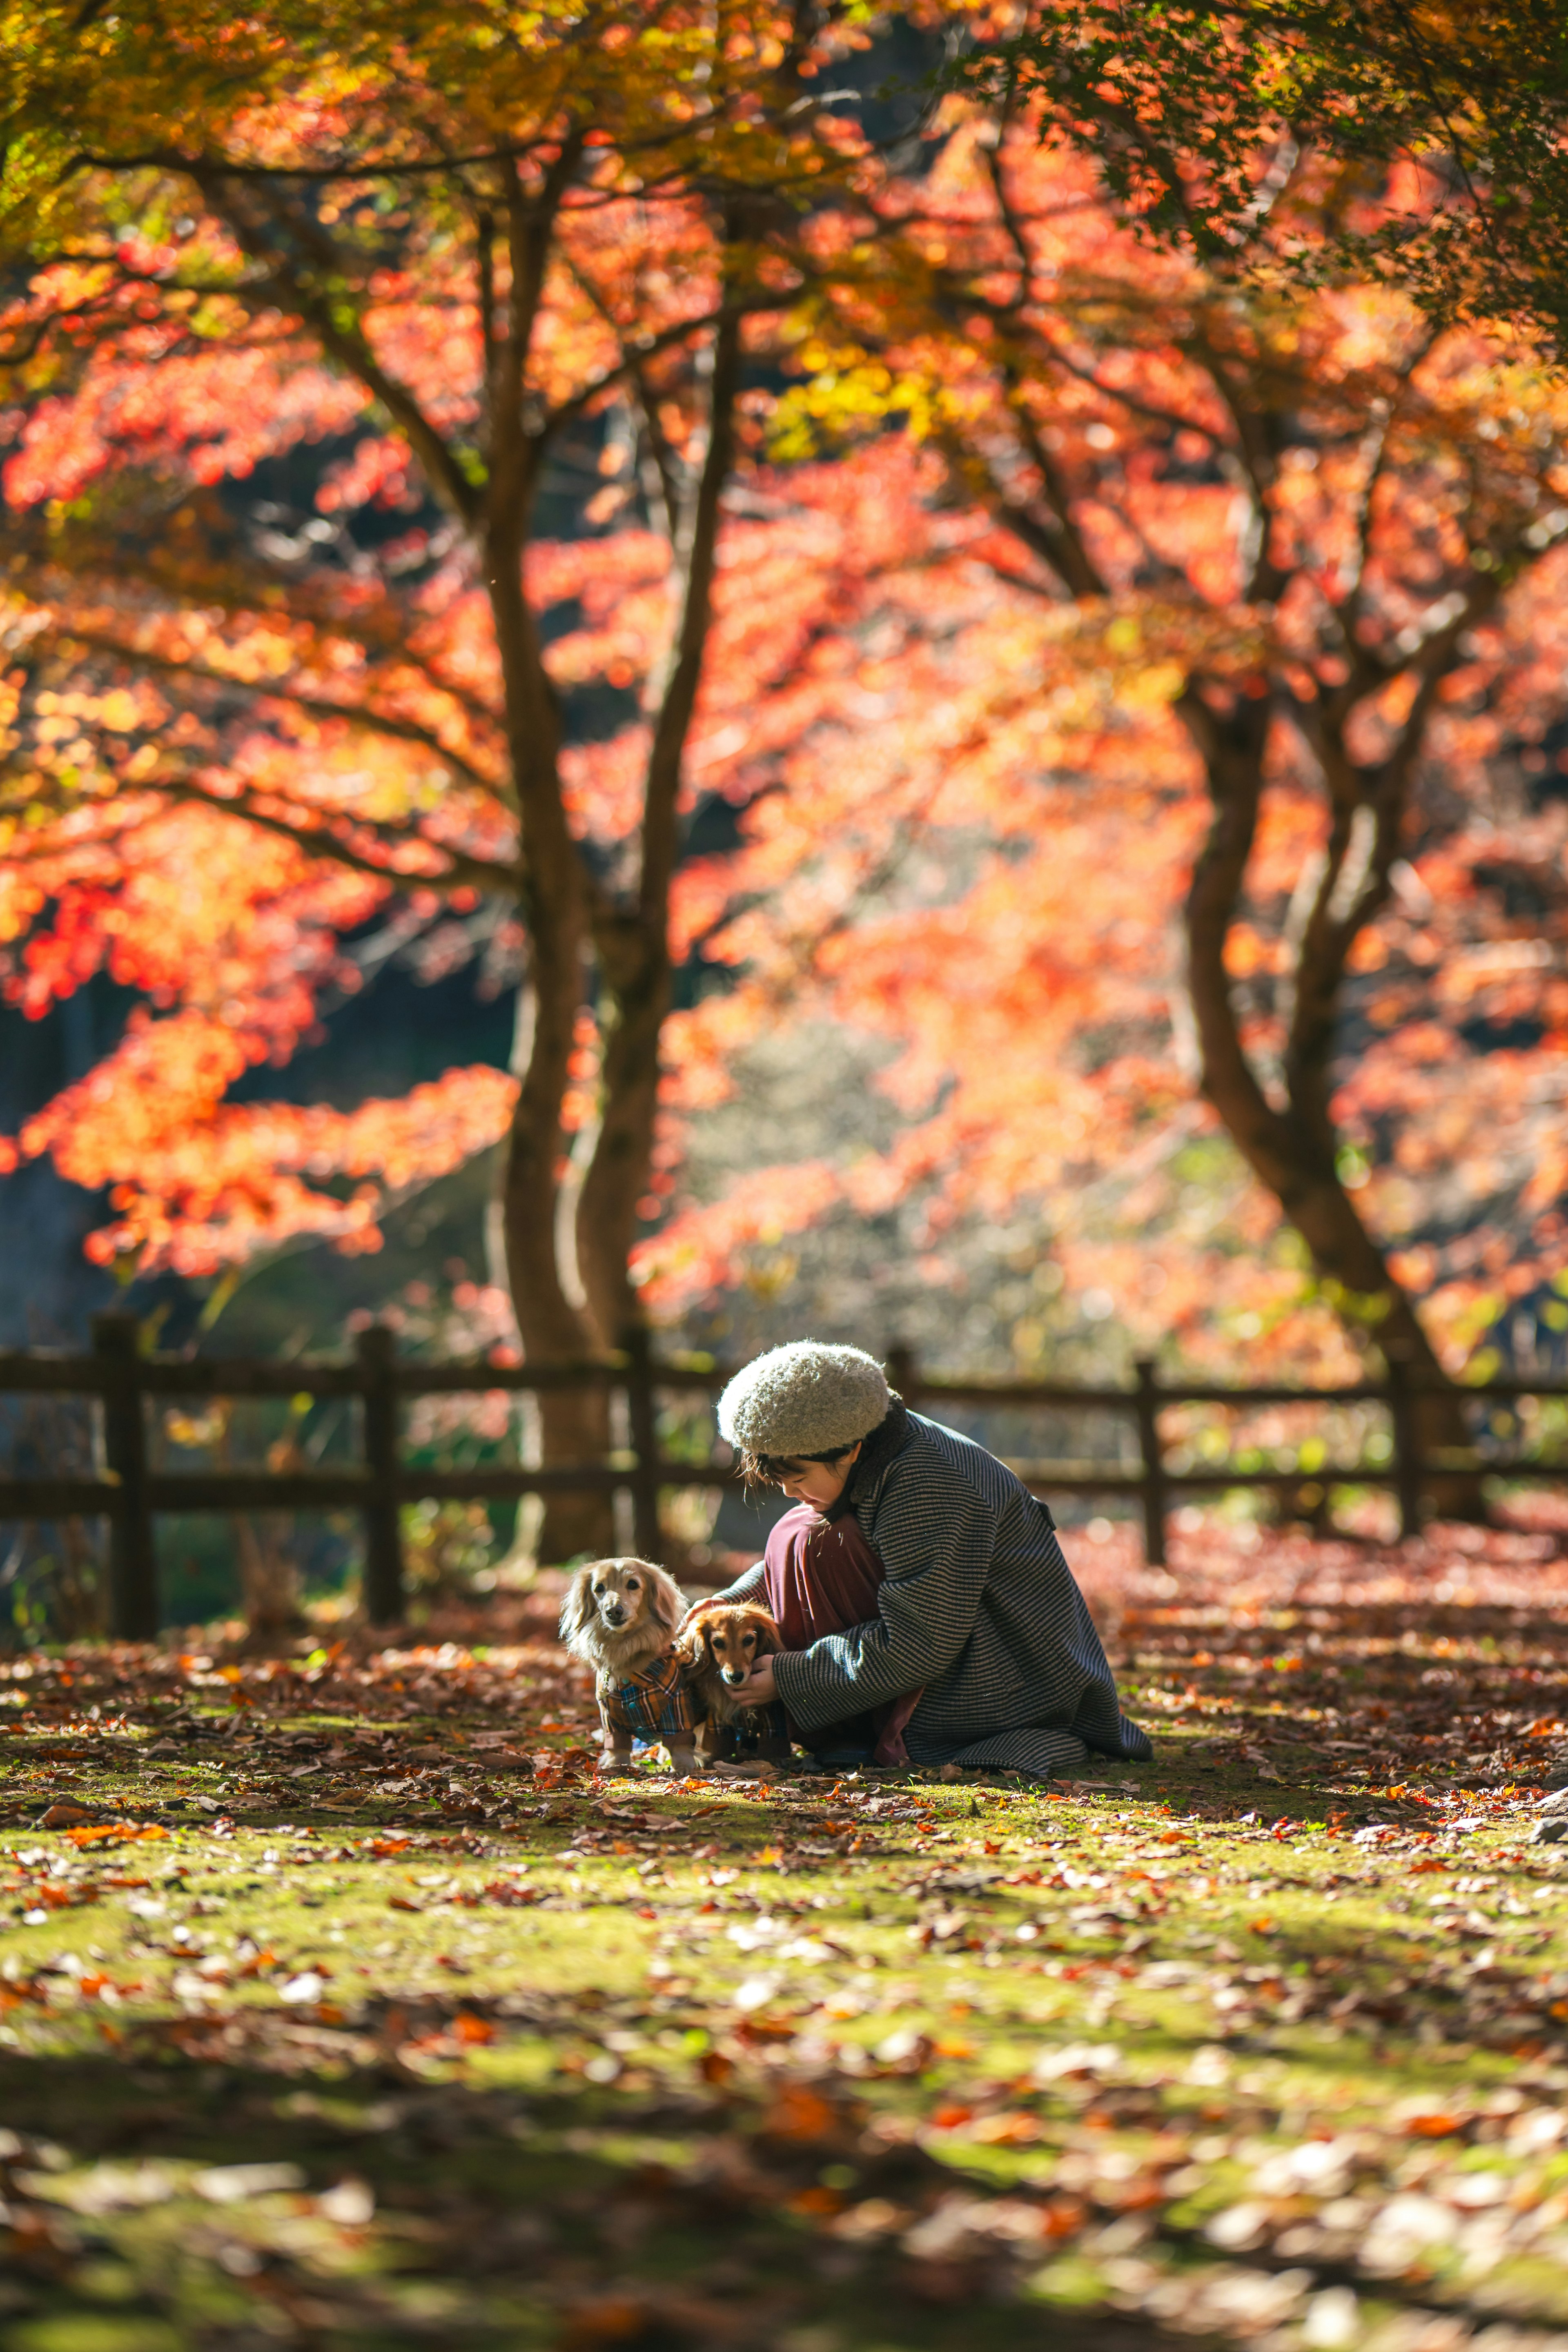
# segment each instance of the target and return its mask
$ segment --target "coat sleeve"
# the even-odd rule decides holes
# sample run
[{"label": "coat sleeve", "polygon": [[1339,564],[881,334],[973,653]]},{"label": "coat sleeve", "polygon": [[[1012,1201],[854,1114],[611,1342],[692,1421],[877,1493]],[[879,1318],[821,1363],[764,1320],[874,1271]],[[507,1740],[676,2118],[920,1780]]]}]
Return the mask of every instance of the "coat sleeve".
[{"label": "coat sleeve", "polygon": [[879,1594],[879,1617],[774,1658],[775,1686],[792,1718],[805,1729],[826,1724],[920,1688],[948,1669],[970,1638],[990,1571],[996,1535],[995,1515],[985,1499],[964,1483],[943,1475],[940,1467],[905,1457],[889,1472],[889,1490],[876,1517],[876,1543],[888,1572]]}]

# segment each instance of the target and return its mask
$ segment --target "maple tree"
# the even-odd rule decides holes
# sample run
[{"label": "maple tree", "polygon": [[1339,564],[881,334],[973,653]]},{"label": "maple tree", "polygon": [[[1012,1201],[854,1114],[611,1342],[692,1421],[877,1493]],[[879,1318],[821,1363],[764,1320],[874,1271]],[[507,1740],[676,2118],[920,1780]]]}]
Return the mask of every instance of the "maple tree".
[{"label": "maple tree", "polygon": [[[892,1154],[846,1169],[764,1171],[716,1208],[688,1207],[643,1251],[643,1270],[671,1308],[734,1271],[760,1234],[802,1224],[835,1198],[869,1206],[916,1181],[936,1186],[936,1217],[1043,1196],[1068,1223],[1085,1192],[1120,1192],[1123,1237],[1097,1264],[1144,1330],[1197,1328],[1220,1297],[1289,1349],[1334,1364],[1289,1262],[1258,1280],[1250,1257],[1272,1222],[1260,1202],[1237,1203],[1241,1230],[1199,1248],[1182,1209],[1181,1150],[1201,1131],[1191,1078],[1297,1233],[1346,1328],[1439,1382],[1508,1306],[1562,1270],[1563,1173],[1556,1112],[1564,1000],[1552,931],[1561,922],[1562,805],[1543,802],[1505,852],[1494,831],[1494,761],[1546,736],[1561,708],[1564,389],[1527,348],[1430,323],[1413,302],[1375,286],[1247,292],[1175,255],[1153,261],[1068,151],[969,120],[923,179],[891,193],[915,257],[877,299],[837,291],[818,310],[812,382],[785,398],[780,447],[835,444],[900,415],[911,436],[866,449],[866,500],[902,512],[902,543],[864,584],[832,692],[789,755],[791,792],[754,804],[741,864],[694,872],[682,886],[741,977],[736,993],[682,1017],[689,1084],[721,1087],[730,1043],[809,974],[825,1003],[902,1045],[889,1079],[914,1118]],[[1462,1423],[1436,1404],[1428,1436],[1457,1443]],[[1415,1309],[1433,1296],[1440,1350]],[[898,887],[867,896],[893,857]]]},{"label": "maple tree", "polygon": [[[804,222],[855,174],[865,142],[817,87],[821,67],[867,37],[857,14],[772,5],[517,12],[496,2],[447,19],[389,5],[227,12],[191,0],[173,13],[44,6],[5,20],[9,113],[1,231],[15,268],[5,311],[8,782],[0,906],[11,1000],[37,1014],[105,966],[146,1000],[105,1062],[37,1113],[14,1146],[111,1195],[115,1221],[93,1244],[104,1260],[205,1273],[295,1234],[371,1248],[385,1199],[506,1134],[505,1254],[523,1345],[557,1360],[614,1343],[637,1307],[626,1261],[649,1188],[661,1028],[671,997],[667,909],[713,614],[722,499],[744,425],[749,365],[805,286]],[[327,990],[354,982],[342,934],[397,900],[410,926],[480,928],[525,967],[514,1075],[480,1067],[347,1111],[225,1100],[246,1070],[291,1055]],[[313,509],[289,527],[239,488],[259,465],[314,464]],[[597,1451],[596,1402],[563,1394],[546,1402],[547,1442],[555,1454]],[[572,470],[599,477],[584,508]]]},{"label": "maple tree", "polygon": [[1146,234],[1197,253],[1211,267],[1256,263],[1258,222],[1268,216],[1284,231],[1269,240],[1268,268],[1310,278],[1351,267],[1411,290],[1439,320],[1503,317],[1542,326],[1560,343],[1568,318],[1568,27],[1554,0],[1468,0],[1463,7],[1393,0],[1226,0],[1199,6],[1152,0],[1045,0],[1000,40],[982,44],[952,68],[953,81],[1012,106],[1023,100],[1047,127],[1074,140]]},{"label": "maple tree", "polygon": [[[293,59],[286,98],[213,114],[252,161],[162,156],[67,172],[84,133],[45,105],[9,164],[10,219],[35,268],[9,318],[13,824],[3,877],[12,1000],[41,1011],[104,964],[148,1000],[109,1061],[31,1120],[16,1145],[112,1193],[104,1258],[207,1272],[295,1233],[369,1248],[385,1201],[510,1129],[507,1244],[524,1344],[552,1356],[610,1339],[641,1301],[667,1313],[824,1208],[931,1190],[933,1280],[944,1218],[1029,1197],[1094,1204],[1070,1248],[1150,1331],[1228,1327],[1331,1369],[1330,1328],[1288,1258],[1258,1269],[1279,1202],[1350,1326],[1434,1373],[1562,1263],[1552,1099],[1536,1087],[1562,1025],[1554,966],[1507,892],[1552,904],[1559,812],[1543,805],[1503,881],[1469,772],[1555,715],[1561,394],[1523,349],[1431,323],[1388,288],[1250,282],[1145,247],[1067,148],[962,110],[935,130],[920,172],[891,180],[807,102],[762,152],[789,45],[741,56],[724,179],[664,126],[657,192],[628,146],[668,80],[572,79],[585,131],[569,172],[552,121],[504,227],[489,170],[366,149],[395,130],[374,25],[368,78],[314,113]],[[225,1099],[247,1069],[290,1055],[328,990],[355,982],[343,936],[378,914],[442,958],[527,959],[517,1076],[481,1066],[350,1111]],[[757,1171],[716,1208],[682,1203],[650,1244],[635,1238],[675,1197],[683,1118],[724,1094],[732,1054],[805,989],[904,1049],[890,1078],[912,1123],[885,1158]],[[1230,1234],[1194,1234],[1183,1204],[1182,1150],[1205,1132],[1194,1075],[1268,1192],[1229,1193]],[[676,866],[683,812],[700,790],[747,803],[743,856]],[[326,432],[305,521],[247,501],[233,486]],[[528,253],[540,262],[529,375],[500,323]],[[698,951],[737,984],[670,1016],[671,963]],[[589,1408],[553,1399],[553,1454],[597,1446]],[[1476,1020],[1537,1025],[1516,1055],[1466,1048]],[[1436,1176],[1458,1160],[1467,1213],[1431,1214]],[[794,393],[744,375],[747,351],[804,375]],[[434,32],[429,87],[467,88]],[[360,51],[325,29],[320,71]],[[516,574],[484,562],[509,530]]]}]

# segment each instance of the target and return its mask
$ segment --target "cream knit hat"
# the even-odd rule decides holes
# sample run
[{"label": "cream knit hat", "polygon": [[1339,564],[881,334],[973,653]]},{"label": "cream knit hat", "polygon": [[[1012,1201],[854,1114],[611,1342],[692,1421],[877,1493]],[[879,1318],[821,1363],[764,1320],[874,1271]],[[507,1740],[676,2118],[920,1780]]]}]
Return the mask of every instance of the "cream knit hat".
[{"label": "cream knit hat", "polygon": [[805,1340],[781,1346],[757,1358],[731,1381],[719,1401],[718,1418],[721,1434],[737,1451],[802,1458],[850,1445],[877,1428],[888,1412],[891,1393],[881,1366],[860,1349]]}]

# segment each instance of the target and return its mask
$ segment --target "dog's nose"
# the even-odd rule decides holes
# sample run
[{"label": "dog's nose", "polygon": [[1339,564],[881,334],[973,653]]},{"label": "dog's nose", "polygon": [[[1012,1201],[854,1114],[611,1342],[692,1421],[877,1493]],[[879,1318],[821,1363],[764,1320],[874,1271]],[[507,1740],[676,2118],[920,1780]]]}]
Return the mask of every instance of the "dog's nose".
[{"label": "dog's nose", "polygon": [[618,1625],[625,1621],[625,1610],[617,1604],[606,1607],[602,1611],[606,1622],[612,1625]]},{"label": "dog's nose", "polygon": [[747,1670],[743,1668],[726,1668],[721,1671],[727,1685],[737,1685],[746,1679]]}]

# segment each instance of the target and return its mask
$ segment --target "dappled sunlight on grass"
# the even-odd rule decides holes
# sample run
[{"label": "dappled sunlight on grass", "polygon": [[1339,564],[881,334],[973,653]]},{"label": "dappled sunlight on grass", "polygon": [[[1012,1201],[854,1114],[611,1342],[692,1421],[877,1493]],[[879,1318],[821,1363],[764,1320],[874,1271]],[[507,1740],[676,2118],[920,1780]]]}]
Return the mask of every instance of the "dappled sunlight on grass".
[{"label": "dappled sunlight on grass", "polygon": [[1211,1528],[1155,1578],[1110,1543],[1072,1545],[1158,1757],[1047,1791],[925,1774],[679,1785],[648,1766],[615,1782],[589,1778],[587,1691],[525,1625],[506,1651],[435,1643],[320,1650],[288,1663],[121,1649],[14,1659],[0,1678],[1,1884],[11,1912],[0,1946],[0,2138],[7,2242],[0,2329],[23,2352],[149,2352],[188,2343],[745,2346],[812,2352],[1216,2336],[1294,2347],[1445,2348],[1509,2321],[1515,2352],[1568,2326],[1567,1847],[1531,1843],[1535,1802],[1568,1742],[1568,1574],[1551,1535],[1434,1534],[1405,1554]]}]

